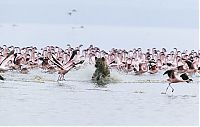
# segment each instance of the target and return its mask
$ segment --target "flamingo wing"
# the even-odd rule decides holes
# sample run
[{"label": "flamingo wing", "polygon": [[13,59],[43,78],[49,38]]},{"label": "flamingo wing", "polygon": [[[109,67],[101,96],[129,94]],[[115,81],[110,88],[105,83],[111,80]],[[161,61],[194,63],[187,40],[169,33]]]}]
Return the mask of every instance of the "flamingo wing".
[{"label": "flamingo wing", "polygon": [[12,51],[8,53],[8,55],[4,58],[0,64],[0,65],[13,54],[14,54],[14,50],[12,50]]},{"label": "flamingo wing", "polygon": [[187,74],[185,73],[181,74],[180,77],[184,80],[188,80],[189,78]]},{"label": "flamingo wing", "polygon": [[169,78],[173,78],[171,79],[175,78],[175,75],[174,70],[167,70],[166,73],[165,71],[163,75],[167,74]]}]

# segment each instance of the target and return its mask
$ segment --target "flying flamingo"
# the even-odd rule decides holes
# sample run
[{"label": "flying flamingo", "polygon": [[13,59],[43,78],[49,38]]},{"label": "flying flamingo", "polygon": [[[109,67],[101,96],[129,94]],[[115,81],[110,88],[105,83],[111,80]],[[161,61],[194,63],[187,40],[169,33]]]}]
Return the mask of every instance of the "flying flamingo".
[{"label": "flying flamingo", "polygon": [[70,71],[70,70],[76,66],[76,65],[81,64],[85,61],[83,60],[82,60],[76,63],[72,61],[74,60],[72,60],[75,56],[76,54],[77,56],[77,51],[79,50],[74,50],[72,53],[72,54],[69,60],[66,64],[62,65],[52,54],[52,59],[54,60],[48,59],[55,64],[60,70],[58,72],[59,76],[58,77],[58,81],[60,81],[64,80],[64,75]]},{"label": "flying flamingo", "polygon": [[184,73],[179,76],[183,79],[182,80],[178,79],[175,75],[175,70],[174,70],[170,69],[172,70],[167,70],[163,75],[167,74],[169,78],[169,79],[166,80],[169,81],[169,84],[167,88],[166,87],[166,91],[161,93],[162,94],[166,94],[167,91],[170,86],[172,90],[172,92],[174,92],[174,88],[172,88],[171,84],[174,83],[185,82],[189,83],[189,82],[193,80],[191,79],[189,79],[188,75],[185,73]]},{"label": "flying flamingo", "polygon": [[[5,58],[1,61],[0,66],[0,71],[4,71],[2,72],[9,70],[9,68],[5,66],[7,65],[4,65],[10,60],[11,60],[11,56],[14,54],[14,50],[13,50],[7,54]],[[5,64],[4,64],[4,63],[5,63]]]},{"label": "flying flamingo", "polygon": [[[13,50],[9,53],[8,54],[1,62],[0,65],[0,71],[4,71],[3,72],[7,70],[9,69],[4,66],[6,65],[2,65],[6,60],[8,62],[10,57],[14,54],[14,50]],[[0,80],[5,80],[5,78],[0,75]]]}]

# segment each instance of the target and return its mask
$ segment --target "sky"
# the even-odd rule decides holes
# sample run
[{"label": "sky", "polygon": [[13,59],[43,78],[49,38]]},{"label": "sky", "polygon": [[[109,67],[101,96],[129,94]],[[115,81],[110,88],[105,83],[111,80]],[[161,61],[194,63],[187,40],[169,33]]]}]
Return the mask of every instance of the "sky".
[{"label": "sky", "polygon": [[[123,48],[128,49],[136,47],[150,48],[154,47],[161,48],[172,48],[176,47],[184,49],[188,48],[193,49],[199,49],[199,31],[198,33],[199,25],[199,0],[0,0],[0,43],[9,45],[26,46],[33,45],[42,47],[48,45],[53,45],[64,46],[68,44],[76,46],[82,44],[87,47],[92,44],[104,49],[119,48]],[[73,8],[77,12],[72,12]],[[67,14],[71,11],[72,15]],[[84,29],[80,27],[84,25]]]},{"label": "sky", "polygon": [[[24,23],[47,24],[78,24],[105,25],[114,26],[129,26],[156,27],[167,27],[190,28],[198,28],[198,0],[0,0],[0,23]],[[72,9],[76,9],[78,11],[70,16],[68,14]]]}]

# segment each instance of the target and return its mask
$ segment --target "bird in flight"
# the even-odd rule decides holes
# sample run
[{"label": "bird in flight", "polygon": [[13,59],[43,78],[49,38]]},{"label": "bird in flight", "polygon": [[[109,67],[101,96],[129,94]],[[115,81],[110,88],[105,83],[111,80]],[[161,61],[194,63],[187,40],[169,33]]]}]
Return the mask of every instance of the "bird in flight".
[{"label": "bird in flight", "polygon": [[77,10],[75,9],[70,10],[67,14],[70,16],[72,16],[72,14],[77,12]]},{"label": "bird in flight", "polygon": [[177,78],[175,75],[175,70],[171,70],[173,69],[169,70],[166,71],[166,73],[165,71],[163,75],[167,74],[169,78],[166,80],[169,81],[169,84],[167,88],[166,87],[166,91],[161,93],[162,94],[166,94],[167,91],[170,86],[172,90],[172,92],[174,92],[174,88],[170,85],[173,83],[186,82],[188,83],[194,80],[190,79],[186,73],[181,74],[180,76],[182,79],[182,80]]}]

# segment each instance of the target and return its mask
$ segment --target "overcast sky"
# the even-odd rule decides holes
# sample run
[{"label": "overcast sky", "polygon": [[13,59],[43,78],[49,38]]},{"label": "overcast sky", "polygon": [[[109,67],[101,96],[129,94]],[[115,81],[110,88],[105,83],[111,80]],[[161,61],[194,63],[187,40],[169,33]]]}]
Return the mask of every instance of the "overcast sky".
[{"label": "overcast sky", "polygon": [[[198,28],[198,0],[0,0],[0,23],[24,23],[59,24],[77,24],[106,25],[129,26],[160,27],[170,27],[193,28]],[[73,9],[75,9],[78,11],[70,16],[69,17],[68,12]]]}]

